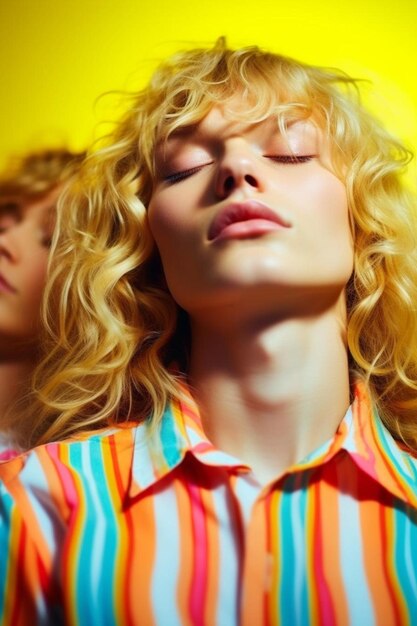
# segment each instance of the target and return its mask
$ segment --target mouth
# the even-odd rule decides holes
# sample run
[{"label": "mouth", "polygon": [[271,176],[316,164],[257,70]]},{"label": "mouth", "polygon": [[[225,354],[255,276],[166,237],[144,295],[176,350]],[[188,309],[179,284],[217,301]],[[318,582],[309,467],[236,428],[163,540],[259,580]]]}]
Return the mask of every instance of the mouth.
[{"label": "mouth", "polygon": [[0,292],[17,293],[17,290],[6,280],[2,274],[0,274]]},{"label": "mouth", "polygon": [[284,228],[291,228],[291,224],[278,213],[259,200],[247,200],[244,202],[235,202],[227,206],[217,214],[210,226],[208,237],[210,241],[226,239],[245,239],[251,237],[255,237],[263,234]]},{"label": "mouth", "polygon": [[285,228],[290,228],[291,224],[280,215],[265,204],[257,200],[250,200],[242,202],[230,204],[218,213],[212,222],[209,229],[208,238],[210,241],[234,238],[238,239],[258,236],[273,231]]}]

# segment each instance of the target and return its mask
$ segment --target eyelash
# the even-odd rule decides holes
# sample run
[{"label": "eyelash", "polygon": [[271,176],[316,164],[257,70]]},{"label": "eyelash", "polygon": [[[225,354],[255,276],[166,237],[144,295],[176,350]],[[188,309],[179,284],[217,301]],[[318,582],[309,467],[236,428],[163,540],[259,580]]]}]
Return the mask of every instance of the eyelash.
[{"label": "eyelash", "polygon": [[41,241],[42,248],[43,247],[47,249],[50,249],[52,244],[52,238],[50,237],[43,237]]},{"label": "eyelash", "polygon": [[[284,164],[299,164],[308,162],[312,160],[316,155],[280,155],[276,156],[268,155],[263,155],[267,158],[273,161]],[[174,184],[183,180],[191,176],[201,170],[205,165],[201,165],[182,171],[171,174],[165,177],[164,181],[170,184]]]},{"label": "eyelash", "polygon": [[270,155],[263,155],[267,158],[274,161],[285,164],[299,164],[308,162],[312,160],[317,155],[280,155],[276,156]]},{"label": "eyelash", "polygon": [[176,172],[165,177],[164,180],[165,182],[173,184],[178,182],[184,179],[201,170],[203,166],[197,166],[187,170]]}]

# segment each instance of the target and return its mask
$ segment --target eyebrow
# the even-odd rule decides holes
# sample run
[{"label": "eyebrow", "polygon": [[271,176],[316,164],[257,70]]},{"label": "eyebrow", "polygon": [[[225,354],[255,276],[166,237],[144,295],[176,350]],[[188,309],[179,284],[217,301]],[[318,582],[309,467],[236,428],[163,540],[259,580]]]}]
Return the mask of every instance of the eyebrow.
[{"label": "eyebrow", "polygon": [[197,128],[197,123],[192,125],[185,126],[174,130],[167,136],[160,139],[156,142],[154,150],[154,155],[165,149],[168,144],[178,139],[185,139],[191,136],[196,132]]},{"label": "eyebrow", "polygon": [[[172,140],[178,139],[187,138],[193,135],[198,134],[198,130],[199,125],[202,120],[199,122],[183,126],[172,131],[168,136],[163,139],[159,140],[156,145],[156,149],[159,149],[165,145]],[[310,120],[300,119],[292,119],[287,122],[287,130],[291,129],[292,127],[301,122],[307,122]],[[256,121],[252,122],[247,123],[255,125],[260,124],[269,118],[265,118],[265,120]],[[275,129],[278,134],[282,135],[279,125],[277,124]],[[275,116],[271,116],[272,119]]]},{"label": "eyebrow", "polygon": [[15,215],[20,217],[22,212],[22,206],[20,202],[14,200],[10,200],[4,201],[0,200],[0,215]]},{"label": "eyebrow", "polygon": [[199,123],[195,123],[193,124],[189,124],[178,128],[173,130],[168,136],[166,139],[168,140],[171,138],[180,138],[189,135],[194,134],[198,129]]}]

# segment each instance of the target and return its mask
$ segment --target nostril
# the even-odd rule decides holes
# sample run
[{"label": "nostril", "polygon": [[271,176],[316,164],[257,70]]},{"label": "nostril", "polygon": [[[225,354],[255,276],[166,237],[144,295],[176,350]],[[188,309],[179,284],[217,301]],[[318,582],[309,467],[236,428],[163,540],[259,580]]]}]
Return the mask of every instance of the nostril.
[{"label": "nostril", "polygon": [[234,191],[234,189],[242,185],[249,185],[250,187],[257,188],[259,187],[259,182],[257,178],[251,174],[245,174],[237,172],[236,174],[232,173],[225,176],[222,182],[221,186],[221,190],[222,194],[228,195]]},{"label": "nostril", "polygon": [[257,181],[252,175],[248,174],[244,176],[245,180],[249,185],[253,187],[257,187],[258,185]]},{"label": "nostril", "polygon": [[233,190],[235,186],[235,181],[233,177],[234,176],[229,176],[225,179],[224,184],[224,189],[226,193],[227,193]]}]

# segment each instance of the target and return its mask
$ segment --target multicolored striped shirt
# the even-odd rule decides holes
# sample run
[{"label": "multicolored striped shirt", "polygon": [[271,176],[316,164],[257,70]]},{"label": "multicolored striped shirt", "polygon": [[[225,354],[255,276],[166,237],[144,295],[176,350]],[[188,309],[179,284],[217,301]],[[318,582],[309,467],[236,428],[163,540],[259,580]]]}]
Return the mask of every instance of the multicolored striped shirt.
[{"label": "multicolored striped shirt", "polygon": [[371,407],[363,385],[356,386],[354,401],[332,440],[265,486],[260,486],[247,465],[213,447],[204,434],[197,409],[191,398],[167,407],[160,429],[152,431],[144,424],[91,434],[82,440],[47,444],[0,465],[0,625],[137,626],[408,626],[417,624],[417,460],[396,443]]}]

